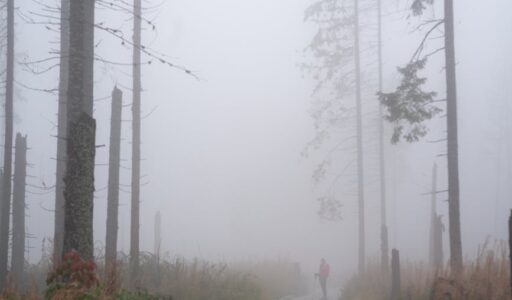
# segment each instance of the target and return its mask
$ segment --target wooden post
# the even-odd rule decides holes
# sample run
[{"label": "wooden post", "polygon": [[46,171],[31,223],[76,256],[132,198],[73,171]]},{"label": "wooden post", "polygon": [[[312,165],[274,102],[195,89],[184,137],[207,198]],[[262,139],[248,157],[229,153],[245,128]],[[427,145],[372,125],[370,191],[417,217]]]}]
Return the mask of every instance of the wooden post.
[{"label": "wooden post", "polygon": [[400,281],[401,283],[400,266],[399,252],[397,249],[393,249],[392,252],[392,259],[391,263],[392,273],[391,299],[392,300],[399,300],[400,298],[400,292],[401,286]]},{"label": "wooden post", "polygon": [[24,279],[23,281],[25,258],[25,200],[26,178],[26,168],[27,164],[26,160],[27,144],[27,139],[18,133],[16,137],[15,147],[15,158],[13,196],[13,215],[12,252],[11,269],[13,282],[16,288],[23,289]]}]

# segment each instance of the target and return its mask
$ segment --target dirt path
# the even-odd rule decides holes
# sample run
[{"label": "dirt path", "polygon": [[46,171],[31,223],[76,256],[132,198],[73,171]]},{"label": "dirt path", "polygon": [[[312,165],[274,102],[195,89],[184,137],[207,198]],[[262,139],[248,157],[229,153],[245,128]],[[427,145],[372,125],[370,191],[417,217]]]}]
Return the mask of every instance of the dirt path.
[{"label": "dirt path", "polygon": [[[287,297],[280,299],[283,300],[322,300],[322,294],[320,289],[318,288],[313,291],[310,295],[299,297]],[[328,296],[327,300],[339,300],[340,298],[340,288],[329,288],[327,294],[328,292]]]}]

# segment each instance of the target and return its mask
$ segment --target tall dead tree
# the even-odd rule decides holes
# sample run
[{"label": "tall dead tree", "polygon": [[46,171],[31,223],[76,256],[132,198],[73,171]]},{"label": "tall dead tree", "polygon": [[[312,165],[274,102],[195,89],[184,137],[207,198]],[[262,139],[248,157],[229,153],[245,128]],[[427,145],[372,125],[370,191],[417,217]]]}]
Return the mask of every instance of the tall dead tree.
[{"label": "tall dead tree", "polygon": [[138,281],[139,257],[139,236],[140,226],[139,222],[140,210],[140,164],[141,156],[140,152],[141,116],[141,25],[141,0],[134,0],[133,15],[134,22],[133,43],[133,92],[132,115],[132,174],[131,197],[131,221],[130,244],[130,280],[132,284],[136,285]]},{"label": "tall dead tree", "polygon": [[158,212],[155,215],[155,219],[154,238],[154,254],[156,258],[158,264],[160,259],[161,249],[161,214],[162,213]]},{"label": "tall dead tree", "polygon": [[110,145],[109,156],[109,167],[107,209],[105,261],[105,265],[108,271],[115,274],[115,267],[117,256],[118,215],[119,199],[119,180],[120,158],[121,132],[122,104],[122,92],[116,86],[112,93],[111,120]]},{"label": "tall dead tree", "polygon": [[70,19],[69,78],[67,93],[68,97],[67,110],[67,158],[64,194],[65,204],[63,253],[73,250],[77,251],[84,259],[93,259],[93,209],[95,140],[96,123],[92,117],[93,99],[94,34],[94,20],[95,0],[70,0]]},{"label": "tall dead tree", "polygon": [[359,0],[354,0],[354,49],[355,71],[355,80],[356,92],[355,96],[356,102],[357,150],[357,162],[358,184],[358,199],[359,221],[359,250],[358,254],[359,256],[358,263],[359,271],[363,273],[365,266],[365,215],[364,182],[363,148],[362,117],[362,107],[361,84],[361,71],[360,48],[360,35],[359,12]]},{"label": "tall dead tree", "polygon": [[25,256],[25,240],[26,236],[25,223],[25,210],[26,172],[27,162],[26,158],[27,150],[27,138],[18,133],[16,137],[15,148],[14,182],[13,187],[13,216],[12,247],[11,273],[13,282],[17,288],[21,288],[24,282],[23,278],[24,274]]},{"label": "tall dead tree", "polygon": [[[384,272],[388,272],[389,256],[388,230],[387,223],[386,182],[385,154],[384,151],[384,130],[383,107],[380,103],[378,112],[379,114],[379,155],[380,187],[381,209],[381,267]],[[382,5],[381,0],[377,0],[378,28],[378,84],[379,92],[382,92],[383,86],[383,58],[382,54],[383,50],[382,37]]]},{"label": "tall dead tree", "polygon": [[442,220],[442,216],[438,215],[437,215],[435,219],[434,228],[433,245],[434,249],[433,256],[433,264],[434,268],[439,269],[443,267],[444,261],[443,238],[443,232],[445,231],[445,227]]},{"label": "tall dead tree", "polygon": [[430,239],[430,251],[429,259],[430,263],[433,268],[438,269],[443,267],[444,260],[443,239],[443,233],[445,229],[444,225],[442,221],[442,216],[438,214],[437,209],[437,195],[439,192],[437,189],[437,164],[434,164],[432,172],[431,202],[431,216]]},{"label": "tall dead tree", "polygon": [[1,205],[0,230],[0,292],[5,286],[7,275],[10,218],[11,206],[11,187],[12,165],[13,131],[13,95],[14,73],[14,0],[7,0],[6,9],[7,7],[7,52],[6,75],[5,115],[5,128],[4,151],[4,170],[2,178]]},{"label": "tall dead tree", "polygon": [[155,283],[160,284],[162,279],[162,275],[161,277],[162,272],[160,263],[161,253],[161,245],[162,241],[161,230],[161,213],[157,212],[155,215],[154,239],[154,247],[155,269]]},{"label": "tall dead tree", "polygon": [[[509,271],[511,275],[512,273],[512,209],[511,211],[508,223],[509,241]],[[512,294],[512,276],[510,276],[510,283],[509,281],[511,292]]]},{"label": "tall dead tree", "polygon": [[69,72],[69,11],[70,0],[61,0],[60,23],[60,59],[58,105],[57,128],[57,142],[56,165],[55,203],[54,228],[54,238],[53,261],[55,267],[60,264],[63,248],[64,226],[64,180],[63,182],[66,166],[66,144],[67,126],[66,122],[67,112],[67,91]]},{"label": "tall dead tree", "polygon": [[401,295],[401,278],[400,263],[399,252],[397,249],[393,249],[392,252],[392,260],[391,265],[392,271],[391,296],[391,300],[400,300],[401,298],[400,293]]},{"label": "tall dead tree", "polygon": [[432,266],[435,266],[435,241],[436,233],[437,211],[437,164],[433,164],[432,176],[431,199],[431,219],[430,230],[429,253],[429,261]]},{"label": "tall dead tree", "polygon": [[[454,20],[454,13],[453,0],[444,0],[444,18],[440,20],[429,20],[423,24],[429,24],[430,28],[425,35],[410,61],[405,67],[398,69],[403,77],[401,84],[394,93],[380,93],[380,101],[388,107],[389,114],[385,118],[394,124],[394,132],[392,142],[396,143],[402,138],[410,142],[417,141],[428,133],[428,129],[423,122],[431,119],[442,111],[434,102],[446,102],[448,182],[448,207],[449,219],[450,263],[452,272],[457,276],[462,271],[463,263],[460,218],[460,205],[458,147],[458,131],[455,47]],[[435,51],[424,55],[425,44],[433,32],[444,23],[444,45],[437,50],[444,50],[445,57],[446,83],[446,100],[436,100],[437,93],[423,91],[422,87],[426,82],[426,78],[418,77],[418,72],[424,69],[429,57],[441,51]],[[433,0],[413,0],[411,7],[414,15],[422,15],[427,4],[432,4]]]},{"label": "tall dead tree", "polygon": [[455,45],[454,24],[454,15],[453,0],[445,0],[444,5],[445,19],[444,17],[445,33],[445,53],[446,67],[447,109],[446,113],[447,117],[447,146],[448,176],[449,215],[450,253],[450,260],[452,271],[458,274],[462,271],[463,263],[460,221],[459,190],[459,174],[458,151],[458,131],[456,75]]},{"label": "tall dead tree", "polygon": [[[358,225],[358,265],[361,272],[365,269],[365,212],[364,179],[363,134],[362,109],[361,56],[361,38],[359,17],[360,15],[359,0],[351,0],[352,6],[348,6],[345,1],[327,1],[319,0],[314,2],[305,10],[305,21],[311,21],[317,25],[318,29],[307,48],[312,54],[313,62],[309,62],[302,65],[303,69],[309,72],[317,83],[313,92],[321,95],[315,104],[312,115],[315,121],[316,135],[307,147],[315,148],[329,141],[332,133],[334,142],[325,159],[318,165],[313,174],[314,180],[318,182],[329,176],[328,172],[334,161],[337,153],[346,149],[346,143],[355,140],[356,152],[357,192],[357,205],[359,214]],[[320,206],[319,214],[329,220],[339,220],[341,216],[340,210],[342,206],[340,200],[336,198],[334,188],[328,188],[326,194],[319,198]],[[334,181],[330,186],[339,186],[338,182],[347,166],[351,165],[352,161],[344,162],[345,167],[341,170],[336,170]],[[352,105],[345,102],[350,99],[354,100],[356,114],[353,124],[345,124],[346,120],[353,121],[350,117]],[[351,136],[339,139],[340,132]],[[355,128],[356,133],[343,130]],[[353,43],[346,43],[353,39]]]}]

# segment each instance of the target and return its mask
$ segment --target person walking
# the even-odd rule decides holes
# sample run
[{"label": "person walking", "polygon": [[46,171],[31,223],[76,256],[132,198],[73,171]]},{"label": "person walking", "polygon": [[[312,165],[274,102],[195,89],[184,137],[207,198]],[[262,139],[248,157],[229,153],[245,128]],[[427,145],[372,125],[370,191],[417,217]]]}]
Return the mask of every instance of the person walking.
[{"label": "person walking", "polygon": [[327,296],[326,283],[330,273],[330,267],[329,265],[324,258],[322,258],[320,264],[319,268],[319,272],[314,275],[319,278],[319,282],[322,290],[322,296],[323,294],[322,300],[326,300]]}]

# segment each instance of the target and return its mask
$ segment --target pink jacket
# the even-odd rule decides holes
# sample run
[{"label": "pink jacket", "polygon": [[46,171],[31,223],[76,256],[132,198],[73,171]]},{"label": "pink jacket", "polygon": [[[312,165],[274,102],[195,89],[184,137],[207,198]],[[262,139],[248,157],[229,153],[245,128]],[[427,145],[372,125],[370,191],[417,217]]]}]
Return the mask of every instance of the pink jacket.
[{"label": "pink jacket", "polygon": [[326,278],[328,277],[330,272],[330,268],[329,264],[326,263],[321,265],[320,264],[319,275],[322,278]]}]

